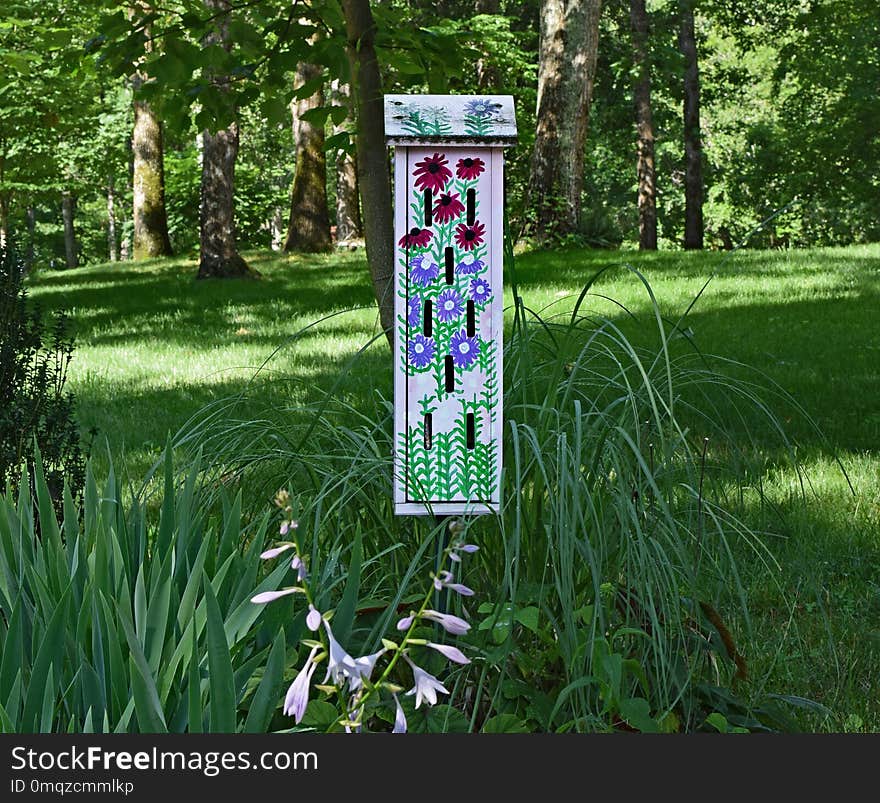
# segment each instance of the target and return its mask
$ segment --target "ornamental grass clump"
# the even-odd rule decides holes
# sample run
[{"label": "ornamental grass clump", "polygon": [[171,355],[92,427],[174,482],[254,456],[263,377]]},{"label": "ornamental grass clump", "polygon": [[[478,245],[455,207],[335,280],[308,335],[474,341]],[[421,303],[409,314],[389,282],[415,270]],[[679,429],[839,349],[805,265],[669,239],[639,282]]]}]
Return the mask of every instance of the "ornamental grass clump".
[{"label": "ornamental grass clump", "polygon": [[[361,732],[373,729],[374,723],[383,722],[372,715],[381,707],[393,709],[393,733],[406,733],[408,720],[398,694],[415,698],[415,708],[437,705],[438,694],[450,695],[444,683],[413,660],[421,649],[434,651],[451,663],[468,665],[471,661],[458,647],[421,638],[417,633],[424,624],[434,624],[450,635],[466,635],[471,626],[465,619],[453,614],[441,612],[428,607],[436,592],[451,591],[467,598],[475,592],[454,580],[454,568],[461,565],[461,555],[476,552],[479,547],[457,540],[441,550],[439,562],[450,567],[430,573],[430,582],[417,607],[397,621],[396,629],[403,634],[398,641],[381,637],[381,648],[370,654],[354,658],[337,639],[332,628],[333,610],[320,611],[315,604],[316,594],[310,582],[306,555],[298,539],[299,522],[294,516],[289,492],[278,491],[275,501],[283,516],[278,533],[288,539],[261,553],[262,560],[273,560],[283,556],[296,574],[297,584],[272,591],[261,592],[250,598],[253,603],[262,605],[289,596],[301,597],[307,609],[305,625],[316,637],[300,639],[309,653],[283,698],[283,713],[300,725],[306,714],[316,669],[325,663],[324,679],[313,686],[337,707],[338,715],[334,724],[348,732]],[[407,691],[399,683],[404,672],[396,671],[402,660],[408,666],[413,686]],[[458,535],[464,529],[454,521],[449,530]]]}]

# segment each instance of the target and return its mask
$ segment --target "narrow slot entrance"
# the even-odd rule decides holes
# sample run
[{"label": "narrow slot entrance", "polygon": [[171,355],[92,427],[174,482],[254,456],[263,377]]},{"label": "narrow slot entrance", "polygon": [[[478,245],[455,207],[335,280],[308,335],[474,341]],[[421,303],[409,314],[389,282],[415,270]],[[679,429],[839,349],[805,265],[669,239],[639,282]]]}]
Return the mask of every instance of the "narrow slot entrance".
[{"label": "narrow slot entrance", "polygon": [[473,450],[475,446],[475,418],[473,413],[468,413],[466,416],[466,446],[468,450]]},{"label": "narrow slot entrance", "polygon": [[447,355],[445,358],[445,390],[448,394],[454,392],[455,388],[454,363],[452,355]]}]

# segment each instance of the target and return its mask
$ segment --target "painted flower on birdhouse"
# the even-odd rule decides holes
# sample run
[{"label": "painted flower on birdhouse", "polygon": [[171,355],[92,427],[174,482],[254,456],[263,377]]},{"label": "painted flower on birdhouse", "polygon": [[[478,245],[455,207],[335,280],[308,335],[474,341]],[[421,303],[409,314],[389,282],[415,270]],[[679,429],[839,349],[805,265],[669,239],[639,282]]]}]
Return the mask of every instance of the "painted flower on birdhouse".
[{"label": "painted flower on birdhouse", "polygon": [[434,340],[421,334],[417,334],[408,342],[408,358],[411,365],[416,368],[423,368],[429,365],[434,358],[435,348]]},{"label": "painted flower on birdhouse", "polygon": [[477,221],[471,226],[462,223],[455,227],[455,240],[458,246],[465,250],[472,250],[483,242],[485,233],[485,228],[483,224]]},{"label": "painted flower on birdhouse", "polygon": [[496,110],[496,105],[490,98],[475,98],[465,102],[465,113],[477,117],[488,117],[493,115]]},{"label": "painted flower on birdhouse", "polygon": [[425,255],[420,254],[410,260],[410,276],[412,281],[416,284],[425,287],[431,284],[439,276],[439,265],[430,261]]},{"label": "painted flower on birdhouse", "polygon": [[466,368],[473,364],[479,356],[480,350],[480,345],[478,340],[474,337],[468,337],[464,330],[460,330],[452,336],[450,343],[454,364],[461,368]]},{"label": "painted flower on birdhouse", "polygon": [[456,165],[456,174],[460,179],[467,180],[471,180],[476,179],[479,175],[485,171],[485,164],[483,160],[479,158],[468,158],[459,159]]},{"label": "painted flower on birdhouse", "polygon": [[474,259],[469,262],[462,261],[458,263],[455,269],[455,272],[461,275],[471,275],[479,273],[484,270],[486,266],[484,262],[478,259]]},{"label": "painted flower on birdhouse", "polygon": [[455,289],[449,288],[441,293],[437,300],[437,316],[440,321],[447,322],[457,318],[462,314],[464,307],[464,303],[460,294]]},{"label": "painted flower on birdhouse", "polygon": [[443,224],[460,216],[465,208],[459,199],[459,193],[443,193],[438,197],[433,210],[434,217],[438,223]]},{"label": "painted flower on birdhouse", "polygon": [[416,187],[422,190],[429,189],[433,192],[441,192],[452,175],[448,167],[448,161],[445,155],[434,152],[433,156],[416,163],[416,168],[413,173],[415,180]]},{"label": "painted flower on birdhouse", "polygon": [[407,322],[410,327],[419,327],[421,320],[421,304],[418,298],[413,297],[408,300]]},{"label": "painted flower on birdhouse", "polygon": [[482,278],[476,278],[471,280],[470,285],[470,293],[471,297],[476,304],[481,305],[485,303],[491,296],[491,289],[487,281]]},{"label": "painted flower on birdhouse", "polygon": [[431,230],[414,227],[398,241],[399,246],[406,248],[412,247],[425,248],[429,243],[432,236]]}]

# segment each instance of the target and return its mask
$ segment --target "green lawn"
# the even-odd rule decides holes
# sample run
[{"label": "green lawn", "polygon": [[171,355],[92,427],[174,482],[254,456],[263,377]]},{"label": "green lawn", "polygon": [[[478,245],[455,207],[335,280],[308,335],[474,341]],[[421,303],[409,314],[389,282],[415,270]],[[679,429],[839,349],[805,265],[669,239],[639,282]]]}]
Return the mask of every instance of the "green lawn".
[{"label": "green lawn", "polygon": [[[606,268],[587,303],[592,311],[617,318],[637,337],[639,328],[620,308],[643,317],[650,312],[649,297],[627,263],[647,277],[667,322],[677,322],[711,273],[719,271],[681,327],[699,351],[755,367],[794,396],[818,425],[824,437],[788,404],[777,408],[809,478],[804,499],[795,472],[780,457],[779,442],[765,441],[762,468],[748,481],[763,488],[764,502],[747,489],[738,504],[750,523],[762,530],[782,570],[770,576],[755,563],[746,583],[753,630],[738,625],[740,648],[749,660],[752,683],[771,691],[807,696],[829,706],[835,716],[822,727],[880,730],[880,437],[880,246],[793,252],[683,253],[648,254],[572,250],[527,253],[517,257],[517,277],[524,302],[547,318],[570,311],[583,284],[601,268]],[[100,461],[106,437],[116,463],[133,479],[141,476],[157,458],[167,436],[209,402],[234,394],[256,381],[261,402],[282,405],[332,387],[341,367],[378,329],[362,253],[292,258],[262,253],[248,256],[264,275],[261,281],[195,282],[195,264],[181,260],[41,273],[32,281],[31,292],[46,308],[68,308],[74,318],[78,340],[69,386],[78,396],[83,429],[97,431],[93,449]],[[380,338],[358,362],[349,393],[391,391],[390,356]],[[710,363],[734,375],[752,376],[748,369],[709,358]],[[765,437],[761,426],[746,417],[741,436]],[[295,332],[332,313],[339,313],[294,338]],[[852,494],[836,460],[845,467],[856,493]]]}]

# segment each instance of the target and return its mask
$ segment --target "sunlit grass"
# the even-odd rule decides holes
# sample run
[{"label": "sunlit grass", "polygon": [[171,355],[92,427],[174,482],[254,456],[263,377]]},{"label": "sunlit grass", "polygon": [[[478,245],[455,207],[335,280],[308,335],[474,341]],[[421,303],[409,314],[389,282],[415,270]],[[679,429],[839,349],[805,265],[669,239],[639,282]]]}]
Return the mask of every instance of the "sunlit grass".
[{"label": "sunlit grass", "polygon": [[[835,717],[822,728],[880,729],[880,495],[880,325],[880,246],[841,249],[723,254],[546,251],[517,257],[517,279],[524,302],[547,319],[570,312],[583,285],[599,270],[607,267],[586,304],[593,313],[613,317],[630,338],[637,341],[651,302],[625,264],[633,264],[649,279],[668,327],[679,324],[682,345],[735,362],[706,357],[709,366],[743,378],[775,383],[792,395],[818,426],[782,400],[774,410],[796,445],[806,480],[793,470],[779,441],[745,411],[741,420],[732,416],[726,430],[756,443],[743,469],[746,488],[730,487],[731,500],[750,524],[762,532],[782,568],[773,579],[758,565],[745,582],[753,630],[737,627],[754,681],[766,690],[805,695],[829,705]],[[204,405],[239,392],[256,380],[262,404],[284,407],[332,387],[342,366],[378,329],[364,257],[362,253],[303,258],[254,253],[249,257],[264,275],[261,281],[195,282],[195,264],[181,260],[41,273],[32,283],[32,296],[48,307],[67,307],[79,337],[69,385],[78,397],[83,428],[96,430],[95,451],[100,457],[106,437],[116,463],[135,481],[154,463],[165,440]],[[381,340],[358,362],[346,393],[357,400],[361,375],[364,387],[391,387],[390,359]],[[291,341],[291,336],[319,318],[354,307],[364,308],[336,315]],[[718,273],[685,320],[680,319],[711,274]],[[693,436],[701,437],[700,421],[695,419]]]}]

